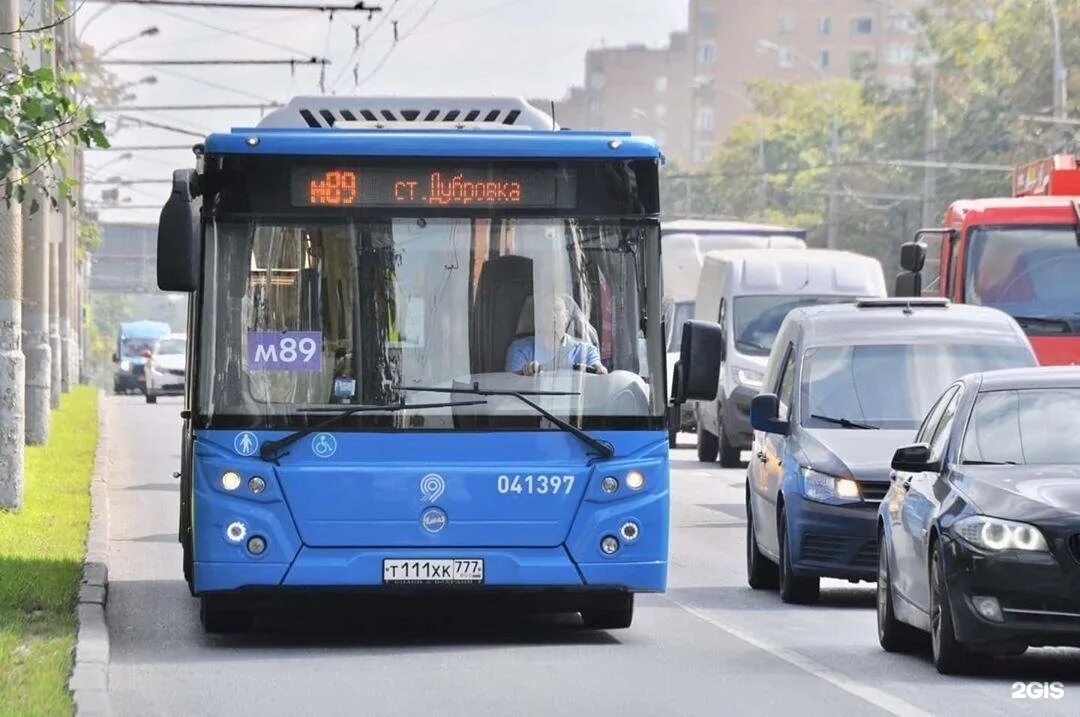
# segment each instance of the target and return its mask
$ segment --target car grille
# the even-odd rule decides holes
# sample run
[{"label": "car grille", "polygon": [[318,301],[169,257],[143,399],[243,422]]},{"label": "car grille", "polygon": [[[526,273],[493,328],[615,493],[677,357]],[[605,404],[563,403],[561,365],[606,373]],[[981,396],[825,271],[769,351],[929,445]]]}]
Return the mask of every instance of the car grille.
[{"label": "car grille", "polygon": [[890,484],[886,482],[871,482],[865,481],[859,483],[862,496],[866,501],[881,502],[888,491]]},{"label": "car grille", "polygon": [[801,556],[804,560],[823,563],[848,564],[860,567],[873,567],[877,565],[878,559],[878,549],[875,541],[841,536],[814,534],[806,534],[803,539]]}]

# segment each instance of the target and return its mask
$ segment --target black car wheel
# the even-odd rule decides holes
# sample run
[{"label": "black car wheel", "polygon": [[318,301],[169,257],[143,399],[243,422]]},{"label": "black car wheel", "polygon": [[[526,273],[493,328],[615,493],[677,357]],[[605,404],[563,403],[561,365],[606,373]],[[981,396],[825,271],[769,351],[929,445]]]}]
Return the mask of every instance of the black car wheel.
[{"label": "black car wheel", "polygon": [[697,430],[697,455],[700,462],[716,462],[719,446],[718,438],[703,428],[699,423]]},{"label": "black car wheel", "polygon": [[757,545],[752,511],[748,491],[746,505],[747,526],[746,541],[746,554],[747,580],[750,587],[755,590],[776,589],[778,585],[779,577],[777,565],[760,552]]},{"label": "black car wheel", "polygon": [[956,639],[952,617],[951,604],[949,599],[940,546],[935,543],[931,557],[930,596],[931,640],[934,665],[940,674],[961,674],[972,665],[974,655],[969,651]]},{"label": "black car wheel", "polygon": [[786,508],[781,510],[778,528],[778,540],[780,556],[779,581],[780,598],[783,602],[791,604],[808,604],[818,601],[820,594],[820,579],[815,576],[801,576],[794,573],[790,556],[790,547],[788,539]]},{"label": "black car wheel", "polygon": [[633,619],[634,607],[634,595],[630,594],[617,594],[605,600],[604,604],[586,609],[581,611],[584,626],[589,629],[606,630],[630,628]]},{"label": "black car wheel", "polygon": [[720,426],[719,447],[719,460],[721,467],[728,468],[736,468],[742,466],[741,455],[741,449],[728,441],[727,434],[722,425]]},{"label": "black car wheel", "polygon": [[877,585],[877,626],[879,643],[886,652],[911,652],[925,642],[926,636],[919,630],[897,619],[894,612],[890,569],[885,540],[883,534],[879,539],[879,561]]}]

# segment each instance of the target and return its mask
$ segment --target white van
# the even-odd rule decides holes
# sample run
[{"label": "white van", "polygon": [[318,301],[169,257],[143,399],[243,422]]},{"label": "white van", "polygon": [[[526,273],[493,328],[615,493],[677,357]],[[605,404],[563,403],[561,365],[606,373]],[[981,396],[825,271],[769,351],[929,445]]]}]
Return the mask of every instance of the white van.
[{"label": "white van", "polygon": [[[693,220],[676,220],[662,223],[662,265],[664,285],[664,317],[667,334],[667,347],[668,389],[670,394],[673,368],[678,359],[683,323],[693,317],[693,308],[705,255],[711,251],[726,249],[806,249],[805,230],[778,226],[731,221]],[[674,448],[678,431],[694,431],[694,412],[690,404],[685,404],[680,409],[679,427],[669,429],[669,444]]]},{"label": "white van", "polygon": [[752,441],[749,413],[750,400],[760,391],[762,378],[775,336],[784,318],[794,308],[815,304],[849,302],[861,297],[886,297],[886,285],[882,266],[876,259],[844,251],[812,250],[733,250],[713,252],[706,255],[698,286],[694,314],[694,319],[719,323],[723,331],[724,345],[717,398],[710,402],[694,402],[699,460],[711,462],[719,458],[723,467],[739,466],[741,451],[749,449]]}]

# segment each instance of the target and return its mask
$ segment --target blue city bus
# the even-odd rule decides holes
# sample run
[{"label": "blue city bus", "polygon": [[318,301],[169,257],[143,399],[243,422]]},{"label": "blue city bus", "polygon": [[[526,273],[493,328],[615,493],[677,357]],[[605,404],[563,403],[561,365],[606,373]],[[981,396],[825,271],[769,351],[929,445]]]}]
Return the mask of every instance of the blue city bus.
[{"label": "blue city bus", "polygon": [[662,157],[654,141],[622,133],[559,131],[550,117],[519,99],[299,98],[268,116],[257,127],[210,135],[196,148],[197,170],[178,170],[158,228],[158,283],[163,290],[191,292],[179,527],[185,575],[208,632],[250,628],[253,608],[296,591],[361,591],[426,595],[513,592],[561,611],[581,612],[585,626],[608,630],[631,625],[635,593],[664,591],[667,574],[669,494],[661,288],[658,170]]},{"label": "blue city bus", "polygon": [[116,365],[114,376],[114,394],[131,393],[145,390],[144,368],[146,361],[146,353],[152,349],[155,343],[161,337],[171,332],[168,323],[149,320],[141,320],[122,323],[119,328],[112,360]]}]

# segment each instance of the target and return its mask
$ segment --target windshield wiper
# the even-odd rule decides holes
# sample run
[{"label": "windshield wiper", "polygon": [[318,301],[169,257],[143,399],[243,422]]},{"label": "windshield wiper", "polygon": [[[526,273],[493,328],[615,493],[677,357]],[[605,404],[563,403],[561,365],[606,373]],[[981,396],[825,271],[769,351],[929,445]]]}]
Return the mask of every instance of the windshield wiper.
[{"label": "windshield wiper", "polygon": [[741,345],[756,349],[766,353],[770,353],[771,349],[768,347],[758,344],[754,342],[741,339],[736,339],[735,342],[736,345]]},{"label": "windshield wiper", "polygon": [[[486,401],[475,401],[456,403],[407,404],[402,400],[400,403],[387,405],[360,405],[344,407],[340,409],[324,421],[298,430],[279,439],[264,443],[260,449],[260,456],[263,460],[275,462],[282,456],[284,450],[304,437],[328,427],[351,415],[368,412],[393,412],[409,409],[427,409],[486,404]],[[305,412],[312,412],[335,411],[333,408],[323,409],[305,410]]]},{"label": "windshield wiper", "polygon": [[481,396],[504,396],[513,397],[524,403],[562,430],[570,433],[595,450],[602,459],[610,459],[614,454],[614,447],[608,442],[595,438],[583,430],[559,418],[528,398],[528,396],[578,396],[581,392],[539,391],[519,391],[495,389],[483,389],[477,381],[469,388],[451,388],[416,386],[408,387],[395,385],[394,390],[407,391],[474,395]]},{"label": "windshield wiper", "polygon": [[838,425],[845,428],[869,430],[879,430],[881,427],[870,424],[857,422],[844,418],[838,418],[826,416],[818,414],[811,414],[811,418]]},{"label": "windshield wiper", "polygon": [[964,460],[961,465],[984,465],[988,466],[997,465],[1018,465],[1018,463],[1014,461],[997,461],[975,460]]}]

